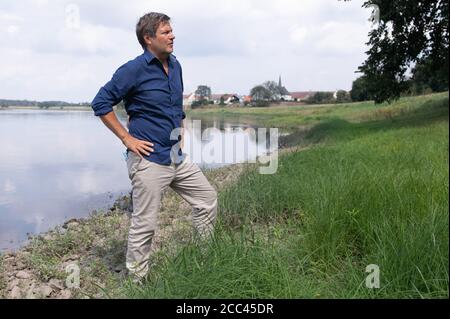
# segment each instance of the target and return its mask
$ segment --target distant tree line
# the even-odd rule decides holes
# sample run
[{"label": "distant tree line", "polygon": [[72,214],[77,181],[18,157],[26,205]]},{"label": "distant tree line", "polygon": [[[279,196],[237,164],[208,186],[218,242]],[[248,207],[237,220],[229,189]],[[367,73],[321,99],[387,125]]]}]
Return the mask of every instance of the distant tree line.
[{"label": "distant tree line", "polygon": [[350,93],[344,90],[339,90],[335,93],[336,92],[317,92],[304,101],[306,102],[304,103],[311,104],[330,104],[341,103],[352,102],[351,96]]},{"label": "distant tree line", "polygon": [[78,103],[70,103],[62,101],[41,101],[43,102],[24,100],[14,100],[0,99],[0,107],[19,106],[26,106],[37,107],[47,109],[51,107],[57,107],[74,106],[84,106],[89,107],[90,103],[86,102]]}]

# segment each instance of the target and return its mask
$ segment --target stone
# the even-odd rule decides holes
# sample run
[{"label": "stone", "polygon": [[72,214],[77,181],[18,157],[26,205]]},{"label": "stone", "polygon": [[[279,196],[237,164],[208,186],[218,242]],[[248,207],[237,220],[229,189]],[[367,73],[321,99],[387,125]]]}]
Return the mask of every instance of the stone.
[{"label": "stone", "polygon": [[41,286],[39,290],[40,294],[44,297],[47,298],[53,293],[53,289],[49,286],[47,285],[43,285],[45,286]]},{"label": "stone", "polygon": [[9,295],[9,298],[14,299],[20,299],[22,296],[20,288],[16,286],[16,287],[13,288]]},{"label": "stone", "polygon": [[10,272],[6,272],[5,277],[9,279],[7,279],[8,282],[11,281],[16,278],[16,275],[17,271],[8,271]]},{"label": "stone", "polygon": [[67,227],[70,230],[76,230],[80,224],[81,223],[76,222],[72,222],[68,224]]},{"label": "stone", "polygon": [[13,279],[13,280],[8,283],[7,290],[10,291],[14,289],[14,287],[18,287],[20,283],[20,280],[16,278]]},{"label": "stone", "polygon": [[70,299],[72,296],[72,292],[70,290],[66,289],[62,291],[61,292],[58,297],[58,298],[63,299]]},{"label": "stone", "polygon": [[26,268],[26,266],[23,262],[19,261],[17,261],[15,267],[17,270],[22,270]]},{"label": "stone", "polygon": [[31,284],[31,285],[28,290],[26,296],[27,299],[37,299],[35,298],[39,297],[39,293],[38,289],[36,289],[34,284]]},{"label": "stone", "polygon": [[61,281],[57,279],[51,279],[48,284],[49,284],[50,287],[56,290],[64,290],[64,286],[63,286]]},{"label": "stone", "polygon": [[15,257],[11,256],[9,257],[4,257],[4,262],[10,262],[14,261]]},{"label": "stone", "polygon": [[16,254],[12,252],[8,252],[10,253],[6,253],[3,255],[5,259],[14,258],[15,258]]},{"label": "stone", "polygon": [[27,279],[31,278],[31,274],[25,271],[19,271],[18,273],[17,271],[16,278],[23,279]]},{"label": "stone", "polygon": [[68,221],[64,223],[65,224],[61,227],[64,229],[66,229],[76,227],[80,224],[79,223],[77,219],[72,219]]}]

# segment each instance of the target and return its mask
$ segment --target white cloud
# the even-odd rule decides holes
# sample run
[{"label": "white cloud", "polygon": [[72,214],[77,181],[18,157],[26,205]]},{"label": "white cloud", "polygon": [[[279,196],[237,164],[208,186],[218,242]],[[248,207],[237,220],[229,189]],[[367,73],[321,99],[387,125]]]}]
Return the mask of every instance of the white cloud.
[{"label": "white cloud", "polygon": [[368,30],[368,26],[355,23],[341,23],[332,21],[326,23],[318,32],[320,35],[319,39],[316,43],[316,48],[323,52],[327,50],[333,52],[350,54],[354,52],[359,52],[364,46]]},{"label": "white cloud", "polygon": [[[153,0],[150,7],[148,0],[136,0],[126,4],[117,0],[61,0],[57,1],[36,0],[8,1],[0,3],[0,82],[0,98],[82,101],[90,101],[100,87],[109,79],[117,67],[141,53],[134,31],[136,21],[142,14],[151,10],[167,13],[171,18],[177,40],[175,53],[183,65],[186,91],[193,91],[199,83],[209,83],[214,92],[227,92],[248,93],[252,86],[270,79],[276,80],[281,73],[285,86],[290,90],[329,90],[339,88],[349,89],[352,82],[357,76],[354,72],[364,60],[365,44],[370,26],[367,20],[372,11],[361,8],[363,0],[347,2],[332,0],[265,0],[179,1]],[[79,13],[79,27],[74,28],[67,24],[68,14]],[[76,10],[67,10],[68,5],[75,5]]]},{"label": "white cloud", "polygon": [[33,0],[31,1],[32,5],[39,7],[46,7],[49,3],[49,1],[47,0]]},{"label": "white cloud", "polygon": [[4,183],[3,188],[3,192],[6,193],[12,193],[16,191],[16,187],[15,186],[11,180],[7,179]]},{"label": "white cloud", "polygon": [[290,34],[291,40],[295,45],[302,45],[307,37],[308,35],[308,29],[304,27],[302,27],[294,26]]},{"label": "white cloud", "polygon": [[86,23],[78,28],[63,28],[59,31],[57,39],[59,47],[63,52],[81,54],[90,54],[111,55],[121,49],[121,46],[117,46],[116,38],[125,39],[125,43],[130,44],[135,44],[126,40],[128,34],[119,29],[115,29],[99,26],[91,25]]},{"label": "white cloud", "polygon": [[7,30],[8,34],[12,35],[13,36],[17,33],[19,32],[20,28],[18,26],[14,25],[11,25],[7,27]]}]

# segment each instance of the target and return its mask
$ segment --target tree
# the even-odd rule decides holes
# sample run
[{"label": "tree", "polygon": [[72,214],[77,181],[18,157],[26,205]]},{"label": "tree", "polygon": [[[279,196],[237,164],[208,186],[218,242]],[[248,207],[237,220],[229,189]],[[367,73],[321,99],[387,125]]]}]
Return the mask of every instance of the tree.
[{"label": "tree", "polygon": [[440,91],[444,91],[448,89],[448,78],[446,74],[449,70],[445,68],[442,68],[436,71],[434,67],[431,64],[434,62],[429,58],[428,58],[415,66],[412,72],[411,85],[410,91],[414,94],[422,94],[431,91],[439,92]]},{"label": "tree", "polygon": [[269,101],[271,100],[272,95],[270,91],[265,86],[261,85],[257,85],[251,89],[250,96],[251,96],[253,101],[255,101],[257,106],[265,106],[269,105]]},{"label": "tree", "polygon": [[350,102],[351,100],[350,95],[347,91],[343,90],[338,90],[336,94],[336,103],[343,103]]},{"label": "tree", "polygon": [[371,97],[368,91],[368,87],[366,78],[363,76],[361,76],[353,82],[351,93],[350,91],[351,100],[356,101],[362,101],[371,100]]},{"label": "tree", "polygon": [[334,103],[335,101],[334,96],[333,98],[333,93],[329,92],[317,92],[306,100],[307,103],[313,104],[317,104]]},{"label": "tree", "polygon": [[263,83],[263,85],[270,93],[270,100],[275,101],[279,100],[281,97],[281,93],[279,85],[274,81],[267,81]]},{"label": "tree", "polygon": [[199,85],[196,91],[195,92],[196,95],[199,96],[200,100],[209,100],[211,96],[211,88],[205,85]]},{"label": "tree", "polygon": [[402,0],[370,0],[363,3],[363,7],[367,8],[377,6],[379,17],[378,25],[369,34],[369,50],[366,52],[368,56],[366,60],[357,70],[365,75],[368,93],[378,103],[395,100],[408,88],[407,72],[416,65],[416,71],[427,76],[434,75],[432,81],[436,90],[448,90],[448,72],[449,62],[448,51],[449,47],[448,14],[448,2],[444,0],[424,0],[420,1]]}]

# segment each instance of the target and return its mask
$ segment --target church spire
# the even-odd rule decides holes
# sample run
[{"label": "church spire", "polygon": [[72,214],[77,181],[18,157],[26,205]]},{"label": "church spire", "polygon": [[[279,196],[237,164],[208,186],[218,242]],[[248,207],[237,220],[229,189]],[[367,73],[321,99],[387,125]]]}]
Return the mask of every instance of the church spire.
[{"label": "church spire", "polygon": [[279,77],[279,81],[278,86],[281,87],[282,87],[281,76],[280,74]]}]

